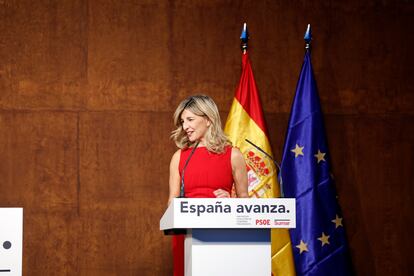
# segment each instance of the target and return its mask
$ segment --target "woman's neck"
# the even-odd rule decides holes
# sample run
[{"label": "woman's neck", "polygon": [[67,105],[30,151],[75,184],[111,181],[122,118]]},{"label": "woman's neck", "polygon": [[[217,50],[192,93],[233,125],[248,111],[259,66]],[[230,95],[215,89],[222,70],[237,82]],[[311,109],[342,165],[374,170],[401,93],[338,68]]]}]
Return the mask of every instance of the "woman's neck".
[{"label": "woman's neck", "polygon": [[198,147],[205,147],[206,145],[205,146],[205,142],[204,138],[203,138],[199,140],[198,143]]}]

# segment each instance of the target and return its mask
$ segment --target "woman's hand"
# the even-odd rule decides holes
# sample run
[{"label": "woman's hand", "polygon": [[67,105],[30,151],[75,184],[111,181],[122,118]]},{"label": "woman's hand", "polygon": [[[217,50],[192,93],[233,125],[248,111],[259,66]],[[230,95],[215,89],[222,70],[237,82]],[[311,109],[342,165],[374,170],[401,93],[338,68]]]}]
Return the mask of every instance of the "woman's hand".
[{"label": "woman's hand", "polygon": [[213,192],[217,199],[218,198],[230,198],[230,193],[225,190],[221,189],[218,189]]}]

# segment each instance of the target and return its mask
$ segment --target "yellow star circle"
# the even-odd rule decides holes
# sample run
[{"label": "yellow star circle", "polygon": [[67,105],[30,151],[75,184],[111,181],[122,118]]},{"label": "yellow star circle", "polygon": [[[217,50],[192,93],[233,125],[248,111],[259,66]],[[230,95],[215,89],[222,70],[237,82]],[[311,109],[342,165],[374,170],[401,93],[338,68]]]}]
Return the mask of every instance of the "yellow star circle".
[{"label": "yellow star circle", "polygon": [[337,227],[342,226],[343,228],[342,221],[343,218],[340,218],[337,214],[336,217],[334,220],[330,220],[334,223],[335,223],[335,228],[339,228]]},{"label": "yellow star circle", "polygon": [[305,251],[308,252],[307,244],[302,240],[301,240],[299,245],[295,246],[300,250],[300,254],[301,254]]},{"label": "yellow star circle", "polygon": [[324,159],[324,156],[327,154],[322,152],[318,149],[318,153],[314,155],[317,159],[317,163],[319,164],[319,162],[323,161],[327,161]]},{"label": "yellow star circle", "polygon": [[295,157],[296,159],[299,155],[304,156],[303,150],[304,148],[304,146],[300,147],[297,143],[295,148],[290,151],[295,153]]},{"label": "yellow star circle", "polygon": [[321,247],[322,246],[323,246],[327,244],[329,244],[329,237],[330,237],[329,235],[325,235],[324,231],[323,233],[322,231],[322,236],[317,239],[320,240],[322,243]]}]

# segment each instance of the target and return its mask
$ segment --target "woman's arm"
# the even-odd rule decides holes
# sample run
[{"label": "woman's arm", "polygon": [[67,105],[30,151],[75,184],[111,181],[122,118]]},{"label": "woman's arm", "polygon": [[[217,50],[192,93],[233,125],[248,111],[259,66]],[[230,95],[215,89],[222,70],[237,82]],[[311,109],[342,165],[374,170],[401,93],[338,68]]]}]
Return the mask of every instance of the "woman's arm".
[{"label": "woman's arm", "polygon": [[170,164],[169,175],[169,195],[168,204],[169,206],[171,200],[176,197],[180,196],[180,176],[178,166],[179,168],[180,154],[181,150],[177,150],[172,157]]},{"label": "woman's arm", "polygon": [[247,175],[246,164],[243,156],[239,149],[235,148],[232,148],[231,161],[232,167],[233,177],[235,184],[236,193],[238,198],[248,198],[248,180]]}]

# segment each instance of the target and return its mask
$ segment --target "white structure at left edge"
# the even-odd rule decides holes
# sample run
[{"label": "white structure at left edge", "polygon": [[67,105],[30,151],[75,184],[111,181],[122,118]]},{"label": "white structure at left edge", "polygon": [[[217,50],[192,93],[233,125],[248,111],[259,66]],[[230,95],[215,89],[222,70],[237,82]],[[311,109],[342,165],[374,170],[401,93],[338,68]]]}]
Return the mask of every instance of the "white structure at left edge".
[{"label": "white structure at left edge", "polygon": [[295,213],[295,199],[287,198],[259,199],[217,198],[175,198],[170,204],[160,221],[160,229],[170,233],[186,231],[185,246],[185,276],[226,276],[230,275],[247,276],[271,276],[271,237],[270,232],[271,228],[295,228],[296,224]]},{"label": "white structure at left edge", "polygon": [[22,276],[22,252],[23,242],[22,244],[23,236],[23,208],[0,208],[0,276],[6,275],[9,276]]}]

